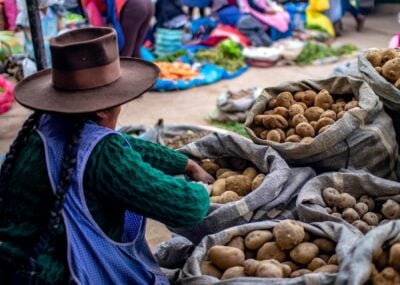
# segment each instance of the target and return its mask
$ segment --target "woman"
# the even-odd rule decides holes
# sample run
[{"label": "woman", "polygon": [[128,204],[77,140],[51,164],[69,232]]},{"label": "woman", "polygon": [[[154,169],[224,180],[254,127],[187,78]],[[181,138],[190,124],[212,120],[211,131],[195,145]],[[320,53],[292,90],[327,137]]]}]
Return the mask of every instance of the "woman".
[{"label": "woman", "polygon": [[[153,16],[153,6],[150,0],[82,0],[82,5],[84,8],[90,24],[93,26],[97,26],[112,25],[117,32],[118,38],[118,43],[121,56],[134,57],[140,58],[140,49],[144,41],[151,19]],[[106,22],[102,21],[104,16]]]},{"label": "woman", "polygon": [[152,86],[159,72],[154,65],[137,59],[119,58],[115,31],[109,28],[86,28],[65,33],[51,41],[53,69],[40,72],[22,81],[15,89],[16,101],[36,111],[24,124],[4,161],[0,175],[0,284],[88,284],[169,284],[151,254],[144,237],[145,223],[143,216],[150,217],[173,227],[194,227],[207,214],[210,202],[208,192],[204,184],[192,183],[169,175],[186,174],[194,180],[212,184],[213,178],[194,162],[181,154],[161,146],[124,136],[114,131],[120,110],[120,105],[137,98]]}]

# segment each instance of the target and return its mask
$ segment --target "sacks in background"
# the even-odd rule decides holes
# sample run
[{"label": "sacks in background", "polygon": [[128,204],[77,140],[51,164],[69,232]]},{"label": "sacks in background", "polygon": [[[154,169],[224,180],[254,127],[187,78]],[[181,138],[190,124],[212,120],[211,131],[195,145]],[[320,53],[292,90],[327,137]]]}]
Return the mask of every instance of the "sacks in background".
[{"label": "sacks in background", "polygon": [[[330,171],[337,171],[343,168],[365,169],[377,176],[395,180],[397,175],[398,148],[395,138],[392,120],[384,111],[378,97],[367,83],[351,77],[334,77],[323,80],[308,80],[284,83],[276,87],[267,88],[257,101],[251,110],[245,124],[247,132],[255,143],[272,146],[291,166],[311,166],[319,173]],[[277,143],[258,138],[251,128],[255,116],[264,112],[269,101],[283,91],[295,92],[308,89],[318,91],[325,89],[331,94],[353,94],[359,101],[358,106],[346,112],[343,118],[337,121],[326,131],[316,136],[311,144],[295,143]]]},{"label": "sacks in background", "polygon": [[225,204],[211,204],[209,212],[207,216],[202,222],[192,229],[181,229],[173,228],[171,230],[187,238],[196,245],[205,235],[216,233],[229,227],[267,219],[295,218],[296,214],[294,203],[297,193],[306,182],[315,175],[314,171],[310,168],[295,168],[291,169],[275,150],[267,146],[256,145],[246,138],[236,135],[215,133],[205,137],[198,141],[187,145],[178,151],[190,157],[201,160],[207,158],[213,159],[227,157],[232,157],[244,159],[249,161],[261,172],[267,174],[262,184],[255,190],[238,201]]},{"label": "sacks in background", "polygon": [[[224,245],[230,241],[233,237],[243,235],[255,230],[272,229],[277,223],[277,221],[266,221],[255,223],[247,224],[230,228],[221,232],[205,237],[198,246],[197,246],[181,271],[177,284],[184,285],[192,285],[213,284],[217,283],[220,284],[220,280],[214,277],[201,274],[200,264],[205,258],[208,249],[215,245]],[[305,230],[317,236],[324,237],[337,242],[336,252],[340,263],[353,248],[360,237],[358,233],[350,230],[344,226],[336,223],[328,222],[323,223],[303,224]],[[333,284],[337,274],[330,274],[320,273],[318,274],[309,274],[296,278],[269,278],[241,277],[223,281],[223,284],[260,284],[281,285],[286,284],[290,285],[299,284]]]},{"label": "sacks in background", "polygon": [[367,195],[373,198],[377,204],[383,204],[386,200],[391,199],[400,202],[400,183],[380,178],[363,171],[327,173],[316,177],[311,180],[303,187],[298,196],[297,201],[297,207],[300,220],[304,222],[314,222],[329,221],[341,223],[355,230],[358,229],[345,221],[328,214],[325,208],[327,206],[322,196],[322,191],[328,187],[332,187],[343,193],[348,193],[357,199],[363,195]]}]

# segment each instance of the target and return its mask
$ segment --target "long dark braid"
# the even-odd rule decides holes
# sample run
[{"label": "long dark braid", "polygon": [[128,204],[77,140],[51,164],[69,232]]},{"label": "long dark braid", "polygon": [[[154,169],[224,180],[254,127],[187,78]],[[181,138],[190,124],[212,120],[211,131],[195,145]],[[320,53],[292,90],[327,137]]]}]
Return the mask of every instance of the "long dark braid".
[{"label": "long dark braid", "polygon": [[78,146],[84,123],[84,120],[79,120],[74,123],[73,130],[73,134],[69,141],[67,141],[64,151],[64,154],[60,176],[56,189],[55,198],[50,214],[50,218],[46,228],[41,234],[38,242],[33,249],[29,258],[29,269],[34,271],[35,267],[35,261],[39,254],[43,252],[56,235],[58,229],[62,223],[62,212],[65,196],[70,185],[72,174],[74,171],[76,166]]},{"label": "long dark braid", "polygon": [[41,115],[42,114],[38,112],[34,112],[33,114],[29,116],[27,120],[25,121],[16,138],[10,147],[8,152],[2,165],[0,172],[0,209],[2,209],[3,200],[6,189],[7,180],[10,176],[15,160],[15,158],[23,145],[27,142],[29,133],[37,124]]}]

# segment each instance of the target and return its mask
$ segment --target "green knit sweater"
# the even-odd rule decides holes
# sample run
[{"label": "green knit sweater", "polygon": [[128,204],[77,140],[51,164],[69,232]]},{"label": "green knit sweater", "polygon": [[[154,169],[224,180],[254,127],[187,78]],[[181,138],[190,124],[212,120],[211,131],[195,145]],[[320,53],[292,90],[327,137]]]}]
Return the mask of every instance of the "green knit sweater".
[{"label": "green knit sweater", "polygon": [[[88,161],[84,176],[85,198],[91,214],[96,222],[109,237],[115,240],[120,240],[123,227],[123,212],[127,209],[162,222],[171,227],[192,227],[201,221],[208,212],[209,204],[209,197],[203,186],[170,176],[183,173],[188,161],[186,156],[162,146],[126,136],[133,148],[123,147],[124,139],[116,134],[105,138],[96,146]],[[7,275],[23,261],[26,253],[36,242],[42,228],[46,225],[53,201],[53,197],[46,167],[43,143],[36,132],[31,132],[26,145],[19,153],[9,181],[7,193],[5,197],[5,206],[0,213],[0,284],[6,284]],[[64,226],[58,233],[57,238],[38,259],[40,277],[51,284],[65,283],[68,273],[66,258],[66,240]]]}]

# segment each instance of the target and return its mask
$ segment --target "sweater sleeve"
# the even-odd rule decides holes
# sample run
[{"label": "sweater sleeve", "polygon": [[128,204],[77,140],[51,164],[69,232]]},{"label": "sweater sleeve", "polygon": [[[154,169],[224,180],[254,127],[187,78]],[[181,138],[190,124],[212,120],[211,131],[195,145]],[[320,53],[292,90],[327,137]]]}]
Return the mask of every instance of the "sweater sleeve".
[{"label": "sweater sleeve", "polygon": [[183,174],[188,163],[188,158],[184,155],[176,151],[164,146],[143,140],[139,139],[133,137],[128,135],[123,135],[129,142],[134,150],[140,153],[142,160],[148,163],[153,167],[164,172],[164,173],[172,175]]},{"label": "sweater sleeve", "polygon": [[106,198],[111,199],[127,209],[142,215],[162,222],[169,226],[176,227],[184,227],[189,228],[194,226],[202,220],[208,212],[210,199],[205,188],[199,184],[186,181],[185,179],[175,178],[170,176],[159,170],[154,168],[149,164],[142,160],[141,155],[132,148],[123,146],[124,142],[123,137],[113,135],[105,138],[97,145],[90,157],[86,169],[84,178],[86,187],[94,187],[96,192],[101,193]]},{"label": "sweater sleeve", "polygon": [[264,9],[255,3],[255,0],[247,0],[250,7],[260,13],[265,13],[265,9]]}]

